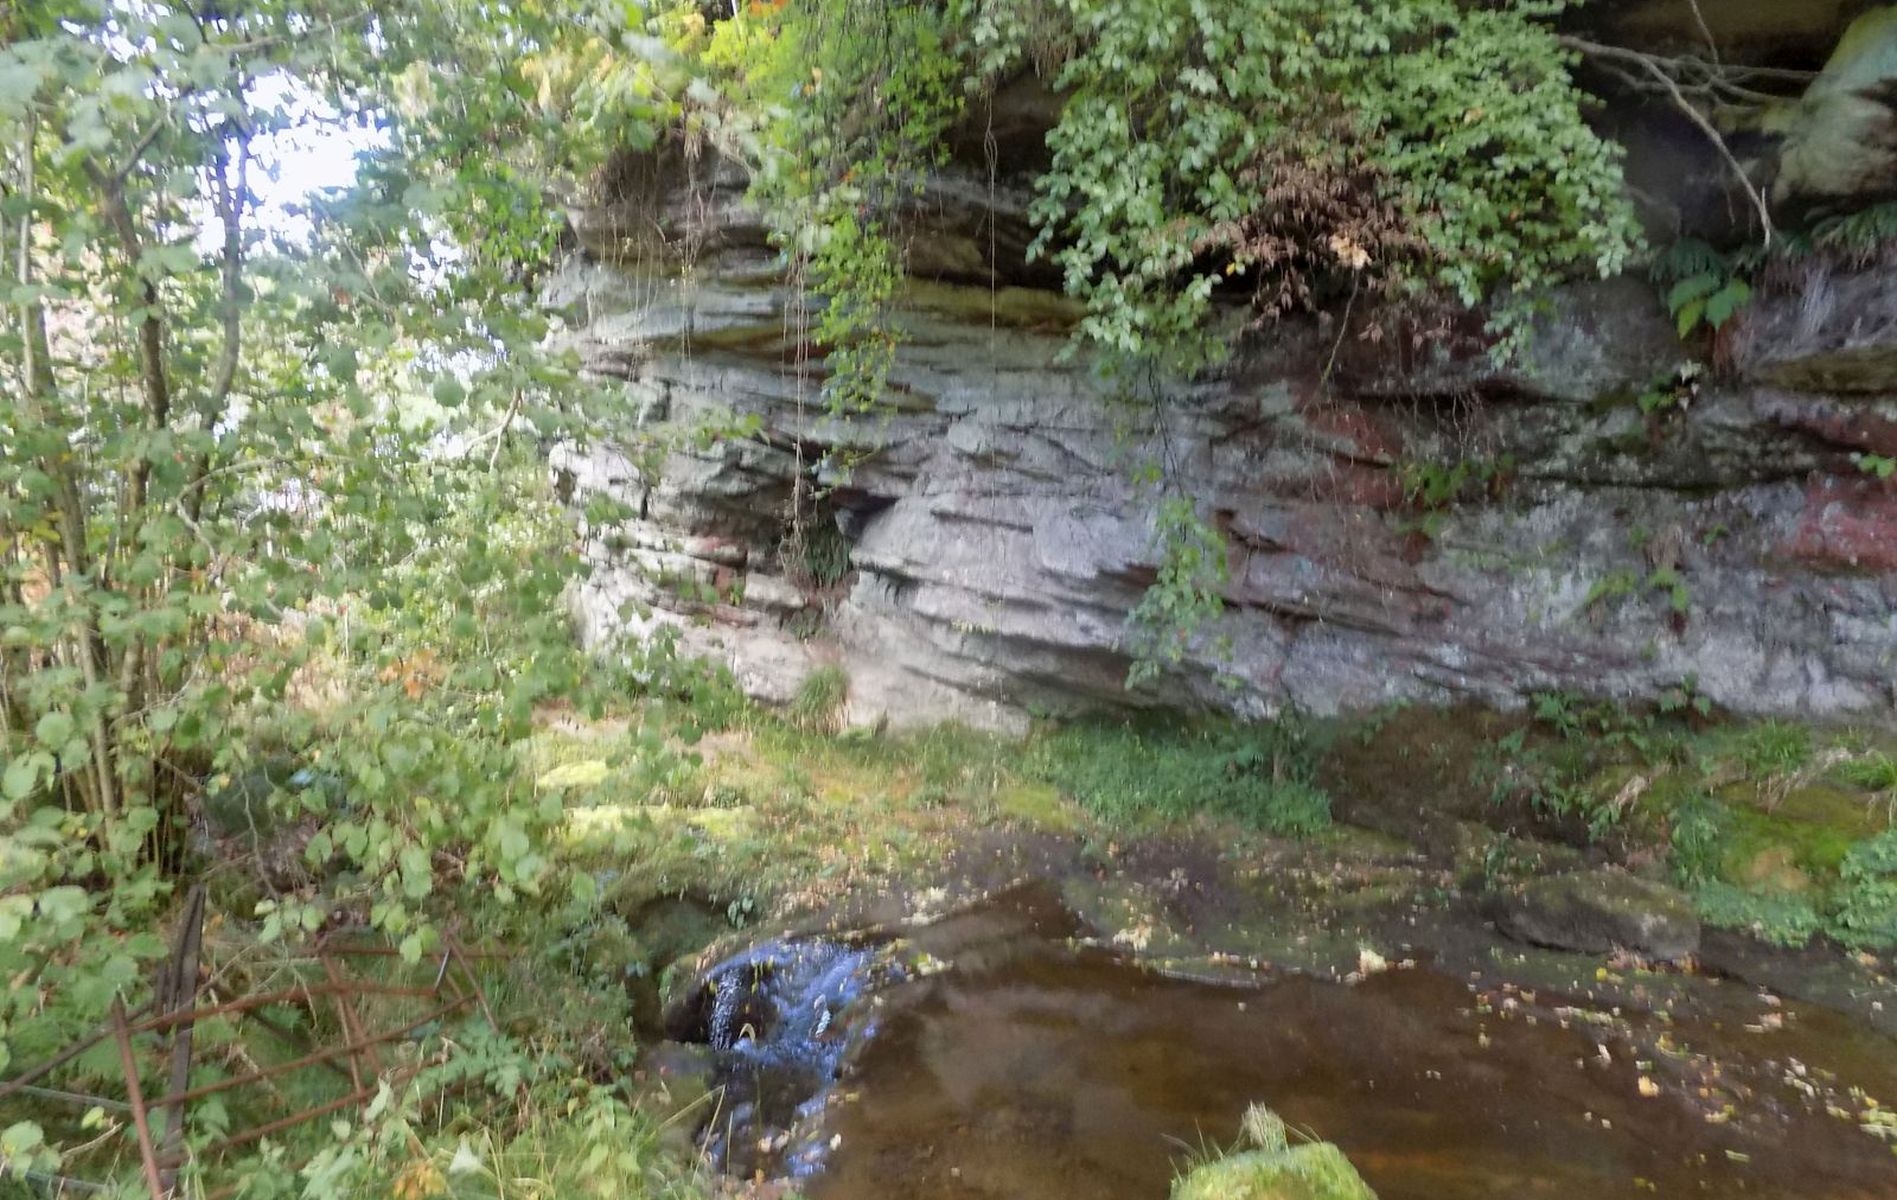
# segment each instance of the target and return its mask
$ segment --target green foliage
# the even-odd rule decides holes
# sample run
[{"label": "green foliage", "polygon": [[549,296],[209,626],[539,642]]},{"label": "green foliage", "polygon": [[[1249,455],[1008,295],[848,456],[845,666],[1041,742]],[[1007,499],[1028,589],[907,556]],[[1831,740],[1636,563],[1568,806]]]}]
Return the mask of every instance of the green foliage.
[{"label": "green foliage", "polygon": [[1516,466],[1512,455],[1498,458],[1463,458],[1448,463],[1417,461],[1397,464],[1397,472],[1407,503],[1426,511],[1436,512],[1448,509],[1468,499],[1497,493],[1514,474]]},{"label": "green foliage", "polygon": [[811,335],[823,356],[823,402],[834,415],[862,414],[877,409],[902,335],[888,309],[902,276],[903,256],[893,225],[917,204],[929,168],[939,165],[946,155],[945,133],[961,108],[960,63],[948,50],[949,18],[938,5],[912,0],[814,0],[799,4],[742,7],[719,25],[710,62],[722,70],[730,90],[756,108],[761,131],[747,146],[754,161],[753,197],[766,209],[793,274],[820,298]]},{"label": "green foliage", "polygon": [[1834,897],[1835,911],[1827,925],[1827,932],[1844,944],[1887,949],[1897,946],[1897,828],[1859,843],[1848,853],[1840,867],[1838,887]]},{"label": "green foliage", "polygon": [[1897,202],[1885,201],[1856,211],[1832,214],[1821,219],[1812,226],[1810,240],[1815,248],[1838,257],[1848,265],[1861,269],[1877,262],[1888,255],[1893,246],[1897,246]]},{"label": "green foliage", "polygon": [[1693,887],[1715,880],[1723,856],[1728,817],[1723,805],[1703,792],[1696,790],[1674,804],[1668,816],[1669,834],[1669,861],[1674,877],[1682,886]]},{"label": "green foliage", "polygon": [[1128,619],[1128,647],[1135,659],[1128,673],[1127,687],[1136,687],[1157,679],[1166,667],[1179,665],[1200,643],[1205,632],[1223,610],[1223,589],[1230,573],[1224,536],[1201,517],[1195,504],[1183,496],[1164,498],[1159,507],[1155,538],[1160,557],[1158,575]]},{"label": "green foliage", "polygon": [[1695,890],[1694,897],[1702,919],[1712,925],[1746,930],[1762,940],[1781,946],[1803,946],[1822,928],[1822,919],[1809,903],[1797,896],[1767,895],[1748,891],[1724,882],[1712,881]]},{"label": "green foliage", "polygon": [[1591,609],[1598,605],[1638,594],[1640,577],[1637,572],[1625,569],[1615,569],[1593,583],[1583,603],[1583,609]]},{"label": "green foliage", "polygon": [[1029,771],[1058,787],[1094,813],[1109,821],[1177,820],[1204,811],[1282,834],[1310,834],[1329,824],[1330,800],[1315,782],[1315,750],[1306,731],[1294,721],[1265,725],[1143,729],[1135,726],[1080,724],[1063,727],[1041,738],[1030,751]]},{"label": "green foliage", "polygon": [[[1042,231],[1038,247],[1062,266],[1068,292],[1089,303],[1082,336],[1116,356],[1158,361],[1167,371],[1189,373],[1221,357],[1224,343],[1207,325],[1213,289],[1224,274],[1274,269],[1273,262],[1201,259],[1223,231],[1256,219],[1273,183],[1296,171],[1350,179],[1356,159],[1369,164],[1392,192],[1398,220],[1430,251],[1422,263],[1396,265],[1396,278],[1476,305],[1498,287],[1533,288],[1579,266],[1610,274],[1622,264],[1637,235],[1621,193],[1617,152],[1581,120],[1582,97],[1568,77],[1569,58],[1542,21],[1561,5],[1530,2],[1473,11],[1445,0],[1384,4],[1267,0],[1218,5],[1200,0],[1064,1],[1078,34],[1078,48],[1056,81],[1067,97],[1034,213]],[[1372,249],[1351,232],[1375,216],[1304,232],[1333,251],[1322,273],[1346,284]]]},{"label": "green foliage", "polygon": [[[674,688],[667,647],[655,645],[633,681],[598,670],[573,646],[562,597],[581,569],[570,520],[547,490],[543,448],[607,433],[636,447],[641,435],[608,424],[621,405],[542,348],[550,329],[527,285],[559,252],[563,201],[624,136],[661,137],[682,119],[686,72],[625,28],[624,11],[481,10],[417,0],[374,7],[275,2],[205,8],[51,3],[0,13],[0,198],[9,303],[0,335],[0,965],[14,985],[0,1000],[0,1062],[42,1055],[97,1024],[116,997],[134,1007],[149,998],[174,895],[207,875],[242,906],[214,913],[216,927],[262,963],[271,941],[301,942],[340,923],[377,930],[412,961],[436,944],[440,922],[472,899],[503,908],[552,882],[548,836],[565,816],[563,795],[534,788],[522,754],[536,713],[556,701],[590,712],[636,687]],[[359,120],[383,130],[353,187],[310,198],[303,233],[267,227],[252,194],[271,133],[300,122],[339,127]],[[214,795],[258,777],[266,782],[239,807],[256,834],[190,833]],[[288,885],[232,882],[255,866],[234,852],[264,836]]]},{"label": "green foliage", "polygon": [[1897,758],[1882,751],[1871,751],[1848,759],[1838,768],[1839,774],[1850,783],[1867,790],[1883,792],[1897,790]]},{"label": "green foliage", "polygon": [[850,569],[851,544],[838,527],[831,513],[820,506],[816,512],[802,521],[800,528],[794,529],[786,547],[797,558],[791,569],[791,577],[807,579],[811,587],[818,590],[833,588],[844,580]]},{"label": "green foliage", "polygon": [[842,667],[832,664],[825,664],[812,670],[800,683],[790,705],[790,718],[795,726],[808,732],[835,732],[840,724],[844,707],[848,700],[849,677]]},{"label": "green foliage", "polygon": [[[1661,714],[1672,717],[1690,719],[1696,716],[1702,718],[1712,716],[1713,706],[1710,698],[1699,691],[1696,678],[1689,676],[1680,682],[1662,690],[1656,701],[1656,707]],[[1674,611],[1684,611],[1677,604]]]},{"label": "green foliage", "polygon": [[1621,828],[1632,815],[1631,775],[1614,769],[1624,756],[1643,764],[1662,762],[1679,751],[1681,734],[1671,721],[1632,712],[1607,702],[1589,702],[1568,693],[1539,693],[1531,698],[1533,722],[1504,735],[1475,765],[1475,779],[1489,788],[1491,803],[1523,803],[1533,814],[1558,826],[1573,824],[1591,840],[1601,840]]},{"label": "green foliage", "polygon": [[1670,313],[1674,316],[1679,336],[1684,339],[1702,324],[1716,331],[1720,330],[1750,298],[1752,289],[1742,278],[1708,273],[1692,276],[1677,283],[1667,292],[1666,303]]},{"label": "green foliage", "polygon": [[1751,299],[1752,287],[1741,274],[1743,267],[1739,259],[1725,255],[1700,240],[1682,239],[1656,258],[1649,271],[1656,283],[1666,288],[1665,304],[1674,318],[1679,336],[1684,340],[1703,325],[1717,332]]},{"label": "green foliage", "polygon": [[1897,474],[1897,457],[1862,452],[1852,454],[1851,461],[1862,472],[1881,481],[1887,481]]},{"label": "green foliage", "polygon": [[1643,415],[1653,417],[1685,410],[1698,395],[1704,368],[1699,362],[1686,362],[1658,378],[1645,390],[1636,397],[1636,403]]},{"label": "green foliage", "polygon": [[1805,726],[1777,721],[1765,721],[1747,727],[1739,737],[1736,746],[1738,761],[1748,776],[1761,779],[1788,776],[1806,766],[1812,758],[1812,732]]}]

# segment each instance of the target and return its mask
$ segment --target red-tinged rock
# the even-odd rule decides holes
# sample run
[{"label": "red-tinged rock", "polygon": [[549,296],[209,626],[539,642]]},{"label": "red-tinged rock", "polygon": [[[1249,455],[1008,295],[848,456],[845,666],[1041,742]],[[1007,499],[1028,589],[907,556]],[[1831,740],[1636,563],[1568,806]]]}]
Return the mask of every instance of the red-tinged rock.
[{"label": "red-tinged rock", "polygon": [[1801,400],[1787,397],[1770,403],[1767,409],[1783,427],[1805,433],[1842,448],[1881,456],[1897,456],[1897,421],[1862,404],[1825,399]]},{"label": "red-tinged rock", "polygon": [[1783,555],[1822,569],[1876,573],[1897,571],[1897,490],[1877,480],[1830,477],[1815,481],[1808,489],[1795,533],[1779,548]]}]

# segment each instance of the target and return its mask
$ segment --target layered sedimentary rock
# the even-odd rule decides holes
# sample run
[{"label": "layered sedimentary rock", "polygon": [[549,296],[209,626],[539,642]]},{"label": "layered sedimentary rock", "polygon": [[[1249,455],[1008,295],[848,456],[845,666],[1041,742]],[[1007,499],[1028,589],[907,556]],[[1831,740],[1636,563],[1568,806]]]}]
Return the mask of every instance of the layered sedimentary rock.
[{"label": "layered sedimentary rock", "polygon": [[[1547,688],[1638,699],[1687,690],[1736,711],[1892,720],[1897,643],[1897,490],[1852,456],[1897,454],[1897,277],[1819,269],[1759,297],[1720,338],[1717,372],[1680,375],[1689,358],[1650,284],[1626,278],[1557,294],[1520,360],[1369,343],[1297,321],[1239,338],[1230,364],[1195,384],[1104,384],[1068,350],[1074,308],[1021,261],[1020,190],[950,177],[933,186],[909,256],[935,278],[912,282],[900,304],[906,333],[883,412],[841,420],[824,410],[820,361],[799,366],[808,311],[725,176],[687,188],[653,191],[575,220],[583,244],[547,292],[588,372],[615,381],[652,430],[753,419],[755,435],[671,448],[661,459],[604,448],[557,457],[576,498],[608,493],[639,516],[588,532],[594,574],[574,601],[591,642],[674,627],[686,649],[728,661],[747,691],[782,701],[818,666],[843,668],[855,722],[959,720],[1009,728],[1039,709],[1162,704],[1261,715],[1288,706],[1324,713],[1404,700],[1513,702]],[[1222,536],[1230,564],[1223,616],[1154,686],[1129,693],[1127,621],[1160,565],[1155,519],[1165,489],[1189,496]],[[1138,482],[1158,465],[1164,485]]]}]

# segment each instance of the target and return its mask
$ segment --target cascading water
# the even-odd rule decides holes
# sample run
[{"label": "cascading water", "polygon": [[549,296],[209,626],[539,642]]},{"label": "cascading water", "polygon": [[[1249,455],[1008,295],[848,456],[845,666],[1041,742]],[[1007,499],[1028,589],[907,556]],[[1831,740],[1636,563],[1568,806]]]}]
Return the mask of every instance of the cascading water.
[{"label": "cascading water", "polygon": [[845,1053],[874,1032],[874,1006],[857,1003],[873,990],[906,977],[890,947],[808,938],[767,941],[712,967],[674,1022],[673,1036],[708,1044],[718,1056],[724,1097],[707,1133],[707,1148],[721,1167],[742,1172],[768,1162],[791,1176],[805,1176],[822,1165],[823,1140],[807,1133],[840,1071]]}]

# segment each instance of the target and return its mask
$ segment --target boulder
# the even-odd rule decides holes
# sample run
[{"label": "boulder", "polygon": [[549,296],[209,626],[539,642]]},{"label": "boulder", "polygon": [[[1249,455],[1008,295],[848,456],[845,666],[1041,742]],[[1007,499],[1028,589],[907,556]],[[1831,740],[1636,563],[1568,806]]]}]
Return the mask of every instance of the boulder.
[{"label": "boulder", "polygon": [[1897,6],[1885,5],[1864,12],[1850,25],[1829,61],[1795,106],[1768,119],[1767,128],[1784,134],[1773,191],[1774,201],[1865,201],[1886,198],[1897,185],[1897,24]]},{"label": "boulder", "polygon": [[1698,949],[1701,928],[1691,899],[1676,889],[1614,870],[1594,870],[1538,877],[1491,894],[1488,903],[1491,915],[1503,933],[1520,941],[1552,948],[1597,954],[1624,948],[1649,958],[1670,960],[1688,957]]},{"label": "boulder", "polygon": [[635,1106],[650,1116],[660,1128],[662,1144],[680,1158],[687,1159],[696,1155],[695,1134],[715,1113],[719,1100],[714,1094],[718,1087],[716,1058],[708,1046],[663,1040],[643,1048],[637,1061],[630,1092]]}]

